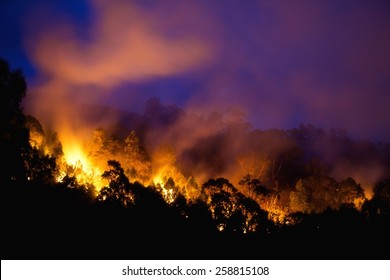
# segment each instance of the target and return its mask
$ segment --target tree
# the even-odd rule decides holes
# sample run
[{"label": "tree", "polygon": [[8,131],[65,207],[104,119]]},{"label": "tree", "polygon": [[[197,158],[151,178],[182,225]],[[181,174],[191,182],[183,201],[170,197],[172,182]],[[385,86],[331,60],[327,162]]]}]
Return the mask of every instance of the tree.
[{"label": "tree", "polygon": [[259,228],[264,229],[268,226],[269,222],[267,217],[268,213],[260,208],[259,204],[254,200],[241,194],[242,193],[237,193],[238,208],[242,217],[242,223],[237,225],[241,227],[241,232],[246,233],[259,231]]},{"label": "tree", "polygon": [[239,185],[243,186],[246,191],[248,197],[254,200],[259,200],[260,203],[265,201],[267,197],[271,195],[272,191],[268,189],[263,185],[259,179],[252,176],[248,174],[248,175],[244,176],[244,178],[239,181]]},{"label": "tree", "polygon": [[257,231],[260,225],[264,225],[267,218],[266,212],[261,209],[256,201],[249,197],[245,196],[241,193],[225,178],[218,178],[216,179],[211,179],[202,185],[202,191],[201,195],[206,202],[210,210],[219,230],[231,233],[248,233]]},{"label": "tree", "polygon": [[105,171],[102,176],[105,179],[109,181],[109,186],[103,187],[100,192],[97,198],[100,201],[104,201],[114,203],[119,203],[125,206],[128,206],[134,203],[135,198],[133,193],[131,192],[129,179],[126,176],[123,169],[118,161],[112,160],[108,161],[109,170]]},{"label": "tree", "polygon": [[[216,223],[212,216],[212,214],[207,205],[205,201],[199,198],[198,198],[188,205],[187,213],[188,219],[187,217],[188,222],[189,232],[195,237],[194,242],[201,240],[203,243],[202,236],[207,241],[217,232],[217,228]],[[200,240],[199,238],[199,233],[201,236]]]},{"label": "tree", "polygon": [[120,162],[119,156],[123,154],[123,148],[120,144],[118,139],[115,136],[111,135],[105,130],[101,128],[98,128],[93,131],[92,141],[87,145],[88,157],[91,161],[91,162],[95,167],[99,167],[101,170],[105,170],[107,167],[107,162],[110,160],[114,160]]},{"label": "tree", "polygon": [[62,144],[61,143],[56,132],[50,132],[45,131],[39,121],[34,117],[30,115],[26,115],[26,126],[29,132],[29,140],[31,147],[35,148],[41,151],[45,155],[52,156],[58,158],[63,156]]},{"label": "tree", "polygon": [[[372,233],[372,240],[370,240],[370,243],[374,243],[374,246],[380,246],[382,250],[386,250],[386,244],[388,244],[388,239],[390,235],[390,179],[386,179],[377,183],[373,189],[374,194],[371,200],[366,201],[362,208],[368,217],[370,226],[370,229]],[[383,242],[385,239],[386,243]]]},{"label": "tree", "polygon": [[176,200],[180,193],[178,188],[176,185],[174,180],[170,177],[161,185],[162,184],[157,184],[156,188],[160,191],[166,202],[170,204],[174,202]]},{"label": "tree", "polygon": [[176,158],[176,154],[174,148],[170,145],[160,145],[153,154],[153,162],[152,168],[155,174],[159,175],[153,179],[159,181],[154,183],[160,183],[163,188],[169,179],[173,180],[176,187],[184,194],[183,188],[187,185],[187,181],[177,163]]},{"label": "tree", "polygon": [[25,154],[24,159],[24,165],[26,169],[27,180],[41,183],[46,184],[50,184],[55,183],[56,176],[58,172],[56,161],[56,158],[45,154],[40,150],[36,148],[31,148],[28,153]]},{"label": "tree", "polygon": [[30,145],[35,148],[42,150],[44,149],[45,135],[44,130],[42,126],[38,120],[32,116],[26,116],[26,126],[29,131],[29,135]]},{"label": "tree", "polygon": [[24,164],[27,170],[27,178],[28,180],[47,184],[54,183],[56,179],[60,177],[59,166],[63,166],[63,163],[60,158],[63,156],[62,145],[58,138],[56,133],[52,133],[46,134],[42,126],[38,120],[32,116],[29,115],[25,117],[26,123],[29,133],[29,139],[30,147],[24,156]]},{"label": "tree", "polygon": [[21,103],[27,92],[27,86],[22,71],[18,69],[13,71],[9,67],[8,63],[4,60],[0,58],[0,152],[1,156],[0,163],[2,167],[0,173],[0,182],[12,180],[26,180],[27,176],[23,156],[28,153],[30,148],[29,141],[29,135],[28,130],[25,125],[25,117],[22,111]]},{"label": "tree", "polygon": [[386,179],[376,184],[373,190],[374,194],[373,200],[374,199],[380,200],[383,204],[385,206],[388,208],[390,208],[390,179]]},{"label": "tree", "polygon": [[290,206],[292,210],[296,212],[313,213],[320,213],[329,207],[334,208],[338,207],[337,201],[338,191],[338,185],[336,181],[332,178],[327,176],[310,176],[310,177],[299,180],[295,186],[296,190],[290,193]]},{"label": "tree", "polygon": [[256,178],[260,180],[265,179],[268,172],[271,166],[271,160],[264,152],[258,151],[249,151],[249,152],[241,154],[237,156],[237,161],[241,168],[243,173],[246,174],[250,175],[251,177]]},{"label": "tree", "polygon": [[329,208],[337,210],[344,205],[352,205],[353,207],[360,208],[365,200],[364,192],[360,185],[355,182],[352,178],[348,178],[339,183],[329,176],[311,176],[306,178],[305,178],[298,181],[295,187],[296,189],[290,193],[290,206],[293,211],[299,211],[307,213],[320,213]]},{"label": "tree", "polygon": [[338,202],[337,202],[339,207],[344,204],[348,204],[353,205],[358,209],[360,210],[362,206],[366,199],[363,188],[358,184],[356,182],[353,178],[350,177],[340,182],[337,190],[338,194],[337,199],[338,197]]},{"label": "tree", "polygon": [[200,187],[197,182],[195,178],[192,176],[191,175],[188,179],[184,189],[183,188],[183,193],[188,200],[194,200],[198,198],[200,194]]},{"label": "tree", "polygon": [[136,134],[134,130],[125,138],[124,155],[124,164],[126,168],[125,172],[129,178],[133,179],[138,180],[144,184],[149,182],[151,177],[152,169],[151,161],[149,156],[145,148],[140,141]]},{"label": "tree", "polygon": [[[257,207],[261,207],[262,211],[267,211],[269,216],[276,220],[283,220],[284,214],[284,210],[281,204],[279,192],[275,190],[267,188],[260,180],[249,175],[247,175],[238,182],[244,188],[246,196],[251,200],[252,200],[258,204]],[[251,204],[249,201],[245,200],[249,206]],[[255,207],[250,207],[253,209]]]},{"label": "tree", "polygon": [[202,189],[201,194],[206,202],[211,212],[213,217],[216,221],[218,229],[221,231],[225,229],[229,221],[229,220],[237,209],[237,205],[235,203],[235,194],[237,193],[237,189],[225,178],[218,178],[216,179],[211,179],[202,185]]},{"label": "tree", "polygon": [[377,183],[373,189],[373,196],[371,200],[367,201],[367,205],[365,205],[365,208],[369,210],[369,213],[371,217],[386,217],[390,215],[390,179],[386,179]]}]

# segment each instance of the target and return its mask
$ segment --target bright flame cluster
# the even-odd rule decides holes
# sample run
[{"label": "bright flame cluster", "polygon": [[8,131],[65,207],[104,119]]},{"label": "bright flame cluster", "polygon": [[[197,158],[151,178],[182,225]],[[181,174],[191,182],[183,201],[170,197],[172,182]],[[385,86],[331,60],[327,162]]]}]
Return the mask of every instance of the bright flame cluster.
[{"label": "bright flame cluster", "polygon": [[65,176],[69,173],[73,174],[79,184],[89,185],[93,185],[96,191],[98,191],[104,186],[104,182],[101,176],[102,172],[99,168],[92,164],[86,154],[83,150],[80,145],[74,144],[70,146],[64,146],[64,156],[65,164],[61,165],[60,175],[56,180],[61,182]]}]

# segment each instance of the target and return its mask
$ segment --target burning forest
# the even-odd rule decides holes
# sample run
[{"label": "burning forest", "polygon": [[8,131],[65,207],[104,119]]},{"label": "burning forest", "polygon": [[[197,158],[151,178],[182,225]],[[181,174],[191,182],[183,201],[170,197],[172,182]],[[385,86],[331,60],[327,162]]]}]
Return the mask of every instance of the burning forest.
[{"label": "burning forest", "polygon": [[[28,90],[21,71],[9,69],[8,62],[1,60],[1,136],[2,162],[1,168],[2,206],[6,237],[12,246],[2,250],[6,257],[31,257],[39,250],[45,251],[45,257],[60,256],[63,251],[79,256],[114,256],[139,257],[190,256],[192,251],[213,257],[250,257],[293,258],[318,256],[327,250],[333,250],[338,257],[366,258],[368,252],[378,259],[377,246],[388,246],[385,237],[388,233],[390,197],[390,144],[351,139],[345,130],[332,128],[327,130],[308,124],[287,130],[277,129],[261,130],[252,127],[244,111],[234,107],[222,113],[214,111],[205,115],[186,111],[174,105],[164,105],[157,97],[146,101],[142,114],[132,113],[101,106],[69,102],[42,104],[36,116],[25,114],[22,104]],[[315,246],[304,242],[308,237],[315,239]],[[254,252],[245,253],[249,245]],[[182,244],[177,240],[184,240],[189,243]],[[363,244],[363,238],[371,238]]]},{"label": "burning forest", "polygon": [[111,0],[0,1],[0,115],[0,171],[3,242],[1,252],[5,258],[75,258],[172,259],[190,258],[273,259],[322,258],[380,258],[389,251],[390,175],[390,112],[389,108],[390,32],[389,7],[386,1],[298,1],[221,1],[189,0],[139,1]]}]

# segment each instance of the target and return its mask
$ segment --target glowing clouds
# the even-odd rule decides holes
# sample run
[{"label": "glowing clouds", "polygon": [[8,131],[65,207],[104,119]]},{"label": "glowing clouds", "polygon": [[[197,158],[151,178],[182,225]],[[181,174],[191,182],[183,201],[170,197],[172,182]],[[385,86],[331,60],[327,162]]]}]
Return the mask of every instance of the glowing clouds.
[{"label": "glowing clouds", "polygon": [[31,46],[33,58],[38,67],[47,74],[66,81],[72,84],[83,85],[115,86],[124,81],[133,81],[162,76],[178,74],[203,64],[209,59],[210,53],[209,46],[200,40],[192,36],[183,36],[171,38],[160,32],[156,31],[154,25],[158,24],[151,14],[127,2],[119,1],[112,1],[105,3],[101,1],[92,1],[95,14],[94,22],[87,35],[87,40],[78,36],[76,27],[71,24],[62,23],[53,27],[47,28],[41,31],[36,41],[34,40]]}]

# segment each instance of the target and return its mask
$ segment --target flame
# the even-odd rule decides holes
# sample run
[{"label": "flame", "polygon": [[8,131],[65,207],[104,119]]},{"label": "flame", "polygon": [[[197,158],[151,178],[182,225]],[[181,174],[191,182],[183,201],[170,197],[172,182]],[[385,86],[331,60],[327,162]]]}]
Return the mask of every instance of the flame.
[{"label": "flame", "polygon": [[153,178],[153,182],[156,187],[161,189],[161,193],[163,197],[168,204],[170,204],[174,202],[176,198],[176,195],[173,189],[171,188],[167,188],[165,184],[166,183],[161,174],[159,174]]},{"label": "flame", "polygon": [[67,162],[72,165],[76,165],[79,161],[84,167],[90,166],[89,160],[87,158],[81,147],[76,143],[71,143],[73,144],[64,146],[64,157]]},{"label": "flame", "polygon": [[[101,177],[102,173],[99,167],[93,165],[83,149],[81,144],[75,141],[62,141],[63,145],[64,159],[67,165],[72,167],[76,178],[78,183],[83,184],[90,184],[94,186],[96,191],[98,191],[105,185]],[[64,169],[67,167],[62,166],[61,174],[66,175],[68,172]]]},{"label": "flame", "polygon": [[161,176],[162,175],[156,175],[153,179],[153,181],[152,179],[154,185],[156,186],[160,185],[158,186],[164,187],[164,182]]},{"label": "flame", "polygon": [[[372,199],[372,198],[374,194],[373,190],[374,186],[370,186],[372,185],[365,187],[363,187],[363,188],[365,196],[366,199],[368,200]],[[358,206],[359,204],[359,202],[355,202],[354,200],[355,205]]]}]

